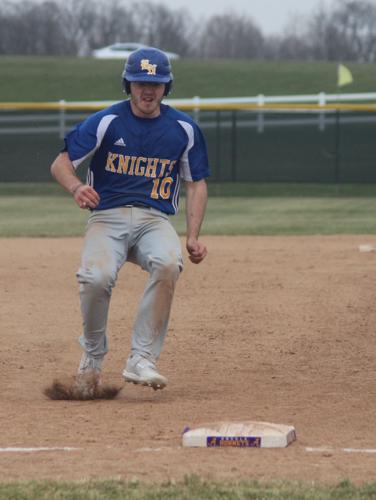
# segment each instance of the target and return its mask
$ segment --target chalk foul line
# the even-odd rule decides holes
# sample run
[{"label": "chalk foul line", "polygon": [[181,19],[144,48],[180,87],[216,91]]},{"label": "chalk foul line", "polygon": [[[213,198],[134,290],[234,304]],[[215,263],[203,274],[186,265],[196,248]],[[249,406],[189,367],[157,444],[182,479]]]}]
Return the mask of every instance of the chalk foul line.
[{"label": "chalk foul line", "polygon": [[[80,450],[83,448],[71,447],[0,447],[0,453],[28,453],[41,452],[60,451],[67,452]],[[306,447],[304,451],[314,453],[334,453],[338,452],[351,453],[355,453],[376,454],[376,448],[341,448],[319,447]],[[140,452],[157,452],[175,449],[168,447],[163,447],[159,448],[140,448],[133,451]]]},{"label": "chalk foul line", "polygon": [[336,452],[355,453],[361,453],[376,454],[376,449],[372,448],[331,448],[319,447],[317,448],[307,447],[304,449],[308,452],[315,452],[332,453]]},{"label": "chalk foul line", "polygon": [[35,452],[52,451],[73,451],[78,450],[81,448],[67,447],[2,447],[4,448],[0,448],[0,453],[11,453],[13,452],[18,453],[31,453]]}]

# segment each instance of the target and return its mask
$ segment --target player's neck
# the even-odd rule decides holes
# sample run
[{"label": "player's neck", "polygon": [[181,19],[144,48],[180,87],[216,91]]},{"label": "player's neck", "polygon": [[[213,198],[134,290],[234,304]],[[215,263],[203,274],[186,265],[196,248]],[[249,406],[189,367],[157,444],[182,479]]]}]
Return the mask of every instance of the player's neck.
[{"label": "player's neck", "polygon": [[161,108],[159,104],[156,106],[149,107],[131,99],[130,104],[132,112],[136,117],[144,119],[154,119],[159,117],[161,113]]}]

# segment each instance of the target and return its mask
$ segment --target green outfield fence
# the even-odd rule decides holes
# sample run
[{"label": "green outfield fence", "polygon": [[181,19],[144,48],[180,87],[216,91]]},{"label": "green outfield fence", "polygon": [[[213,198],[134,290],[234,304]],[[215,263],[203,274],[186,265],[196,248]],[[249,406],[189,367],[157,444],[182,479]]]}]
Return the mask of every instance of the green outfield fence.
[{"label": "green outfield fence", "polygon": [[[270,104],[257,104],[231,103],[221,104],[182,105],[178,107],[193,116],[199,123],[207,140],[213,182],[293,182],[316,183],[376,183],[376,105],[339,103],[322,105],[302,103]],[[62,147],[64,134],[77,123],[94,111],[103,108],[103,103],[78,104],[77,103],[0,103],[0,182],[51,182],[49,166]],[[86,173],[84,167],[81,171],[83,179]]]}]

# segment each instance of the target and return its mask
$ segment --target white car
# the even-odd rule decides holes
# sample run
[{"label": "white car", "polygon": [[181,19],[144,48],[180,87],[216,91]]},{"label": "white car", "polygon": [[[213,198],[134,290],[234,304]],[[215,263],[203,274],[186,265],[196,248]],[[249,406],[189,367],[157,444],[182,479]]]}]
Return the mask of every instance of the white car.
[{"label": "white car", "polygon": [[[94,50],[92,54],[94,58],[103,59],[126,59],[133,51],[146,46],[143,44],[135,43],[129,42],[131,43],[117,43],[101,48]],[[163,51],[170,59],[178,59],[179,55],[175,53],[171,52]]]}]

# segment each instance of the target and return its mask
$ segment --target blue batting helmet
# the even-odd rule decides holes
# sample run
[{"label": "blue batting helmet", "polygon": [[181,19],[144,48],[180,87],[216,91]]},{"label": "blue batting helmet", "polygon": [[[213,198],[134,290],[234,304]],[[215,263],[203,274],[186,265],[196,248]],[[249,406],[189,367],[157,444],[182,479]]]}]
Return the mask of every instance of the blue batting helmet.
[{"label": "blue batting helmet", "polygon": [[122,74],[125,89],[128,94],[130,93],[130,82],[146,82],[165,83],[165,96],[169,93],[171,89],[173,78],[170,61],[165,53],[158,49],[153,47],[143,47],[131,53],[126,63]]}]

